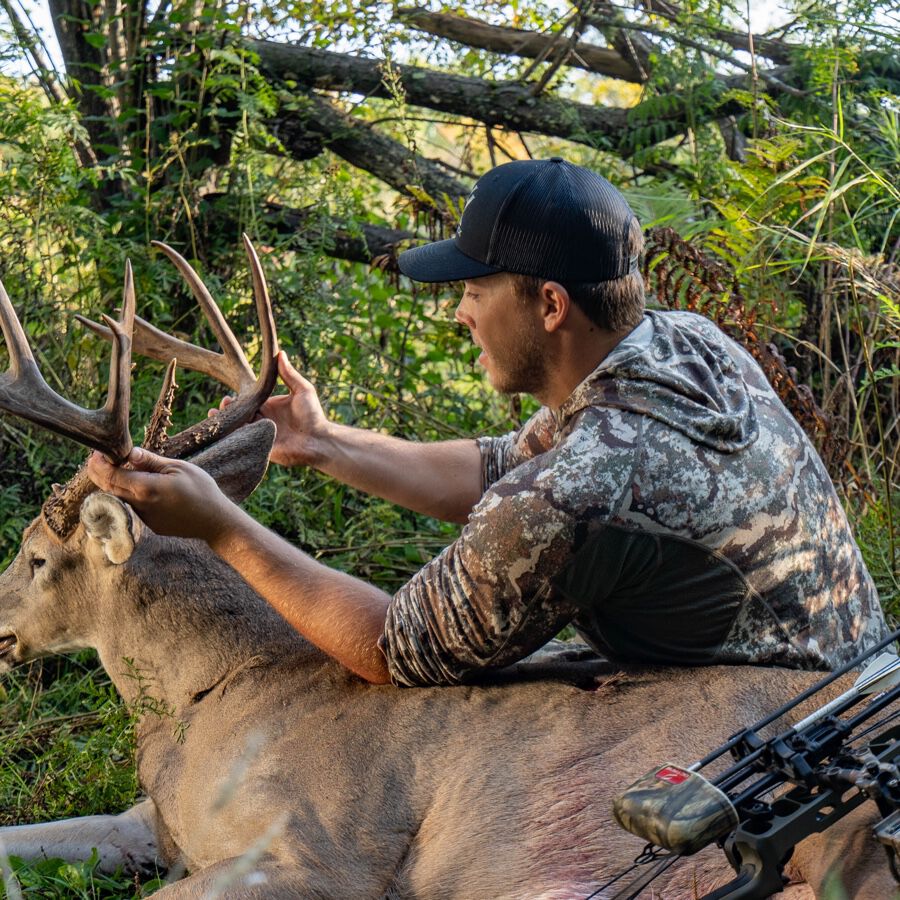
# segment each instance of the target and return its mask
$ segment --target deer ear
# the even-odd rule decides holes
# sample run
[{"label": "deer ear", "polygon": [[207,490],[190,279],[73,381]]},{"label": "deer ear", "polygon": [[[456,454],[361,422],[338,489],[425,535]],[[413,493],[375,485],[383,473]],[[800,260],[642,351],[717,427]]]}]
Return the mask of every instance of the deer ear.
[{"label": "deer ear", "polygon": [[107,559],[112,565],[120,565],[129,559],[143,532],[143,524],[128,505],[113,495],[97,492],[88,496],[81,507],[80,518],[88,537],[98,543]]},{"label": "deer ear", "polygon": [[225,495],[235,502],[240,503],[253,492],[262,480],[266,472],[270,452],[275,439],[276,425],[268,419],[261,419],[242,427],[190,459],[192,463],[201,467],[213,477]]}]

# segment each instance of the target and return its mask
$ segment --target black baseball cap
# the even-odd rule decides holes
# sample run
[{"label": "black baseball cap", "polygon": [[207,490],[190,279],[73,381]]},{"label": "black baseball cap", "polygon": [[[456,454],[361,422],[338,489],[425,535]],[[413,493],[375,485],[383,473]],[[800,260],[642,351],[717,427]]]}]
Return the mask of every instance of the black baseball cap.
[{"label": "black baseball cap", "polygon": [[628,256],[627,239],[632,221],[636,218],[621,193],[602,176],[558,157],[549,159],[512,161],[488,171],[476,183],[467,200],[455,237],[403,251],[397,259],[401,273],[421,282],[440,282],[470,279],[501,272],[531,275],[567,283],[595,283],[623,277],[636,268],[637,259]]}]

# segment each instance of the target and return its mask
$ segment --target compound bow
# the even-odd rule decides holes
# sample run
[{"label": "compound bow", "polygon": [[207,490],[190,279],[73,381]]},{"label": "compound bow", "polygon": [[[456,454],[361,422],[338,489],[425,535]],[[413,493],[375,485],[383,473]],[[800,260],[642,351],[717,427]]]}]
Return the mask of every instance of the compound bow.
[{"label": "compound bow", "polygon": [[[900,658],[893,652],[881,652],[900,637],[900,629],[761,720],[733,735],[728,741],[688,768],[671,763],[655,768],[629,787],[614,803],[614,815],[621,826],[650,842],[638,861],[659,860],[658,846],[670,852],[654,867],[616,895],[615,900],[631,900],[675,861],[717,841],[738,874],[730,883],[705,896],[704,900],[760,900],[783,888],[783,870],[796,844],[814,833],[821,832],[865,802],[875,802],[882,818],[875,828],[875,838],[884,845],[894,877],[900,881],[897,862],[900,851],[900,728]],[[844,674],[868,662],[853,687],[791,727],[765,740],[758,732],[783,717]],[[710,781],[699,771],[730,751],[735,763]]]}]

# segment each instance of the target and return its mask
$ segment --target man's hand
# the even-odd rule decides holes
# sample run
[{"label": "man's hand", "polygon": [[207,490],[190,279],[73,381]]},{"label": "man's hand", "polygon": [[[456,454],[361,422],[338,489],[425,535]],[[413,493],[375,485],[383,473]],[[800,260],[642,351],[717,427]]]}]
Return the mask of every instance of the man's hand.
[{"label": "man's hand", "polygon": [[289,393],[270,397],[260,408],[261,415],[273,421],[277,427],[277,435],[269,460],[284,466],[315,466],[321,462],[322,454],[321,442],[328,432],[330,425],[319,401],[315,387],[292,366],[285,353],[281,351],[278,356],[278,372]]},{"label": "man's hand", "polygon": [[202,539],[212,543],[226,530],[237,509],[221,492],[213,478],[203,470],[185,461],[167,459],[140,448],[134,448],[128,458],[129,468],[114,465],[102,454],[95,452],[89,457],[87,469],[90,477],[99,488],[117,496],[131,505],[150,528],[157,534]]},{"label": "man's hand", "polygon": [[278,433],[269,459],[284,466],[310,466],[343,483],[416,511],[448,521],[463,523],[482,494],[481,455],[475,440],[462,440],[420,443],[333,422],[326,417],[313,384],[293,368],[282,351],[278,357],[278,372],[289,393],[269,398],[261,407],[260,414],[276,423]]}]

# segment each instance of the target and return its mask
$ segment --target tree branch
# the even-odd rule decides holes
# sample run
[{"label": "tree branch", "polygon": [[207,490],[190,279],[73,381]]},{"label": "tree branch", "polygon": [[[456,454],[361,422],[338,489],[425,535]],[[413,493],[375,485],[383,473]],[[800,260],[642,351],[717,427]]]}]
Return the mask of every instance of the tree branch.
[{"label": "tree branch", "polygon": [[[750,52],[750,34],[721,28],[711,28],[683,11],[678,5],[662,0],[649,0],[643,4],[647,12],[663,17],[676,24],[700,28],[713,38],[727,44],[735,49]],[[792,60],[792,54],[799,48],[787,42],[774,39],[758,34],[752,34],[752,45],[755,53],[779,64],[789,64]]]},{"label": "tree branch", "polygon": [[[628,20],[612,4],[603,0],[592,0],[587,9],[588,23],[599,30],[610,44],[639,73],[641,82],[648,80],[651,69],[650,56],[656,49],[654,43],[638,32],[620,26],[628,24]],[[598,13],[612,24],[600,25],[590,20],[591,12],[596,19]]]},{"label": "tree branch", "polygon": [[34,30],[26,25],[8,0],[0,0],[0,6],[6,14],[10,21],[16,38],[25,55],[31,59],[31,69],[48,98],[59,103],[64,103],[68,101],[68,96],[63,86],[59,83],[58,74],[44,53],[42,43]]},{"label": "tree branch", "polygon": [[289,208],[275,203],[266,203],[263,214],[264,220],[281,234],[301,236],[305,242],[323,240],[327,254],[334,258],[367,264],[384,257],[395,259],[399,244],[414,240],[416,236],[412,232],[366,223],[354,225],[345,224],[332,220],[330,232],[324,238],[316,228],[309,225],[310,215],[308,211]]},{"label": "tree branch", "polygon": [[[650,33],[713,56],[749,73],[754,71],[753,66],[736,59],[730,54],[723,52],[686,36],[642,23],[633,23],[623,24],[596,17],[589,17],[590,24],[600,27],[607,25],[614,25],[619,28],[633,30],[643,34]],[[769,70],[760,69],[756,67],[756,74],[770,85],[779,91],[799,97],[804,97],[806,93],[783,82]]]},{"label": "tree branch", "polygon": [[[7,0],[0,0],[0,5],[10,20],[17,40],[25,55],[32,60],[31,69],[49,100],[62,104],[68,103],[70,99],[64,87],[60,82],[59,74],[44,53],[44,46],[33,27],[29,28]],[[77,136],[74,141],[74,150],[82,167],[96,166],[98,160],[91,144]]]},{"label": "tree branch", "polygon": [[[458,42],[468,46],[531,59],[544,59],[554,40],[554,36],[503,26],[492,25],[475,18],[449,13],[436,13],[420,8],[397,8],[395,18],[421,31]],[[643,82],[640,70],[623,58],[617,50],[578,41],[572,46],[566,65],[631,82]]]},{"label": "tree branch", "polygon": [[444,209],[443,194],[454,200],[467,194],[469,189],[437,164],[413,152],[403,144],[381,133],[368,124],[345,113],[319,95],[310,94],[288,108],[283,108],[268,124],[290,156],[305,160],[327,148],[356,167],[369,172],[402,194],[421,200],[423,191],[435,201],[436,208]]},{"label": "tree branch", "polygon": [[[309,208],[297,209],[274,202],[266,202],[260,211],[262,222],[280,235],[293,238],[292,244],[305,247],[312,245],[320,248],[330,257],[369,265],[383,258],[395,259],[400,244],[417,238],[412,232],[366,223],[345,223],[332,219],[327,229],[320,228],[321,210]],[[220,235],[222,240],[230,240],[241,224],[235,220],[233,203],[226,193],[212,193],[205,196],[199,208],[199,215],[206,235]]]},{"label": "tree branch", "polygon": [[[470,117],[489,125],[562,137],[594,145],[605,139],[608,143],[617,142],[626,124],[628,109],[604,108],[562,100],[535,97],[526,85],[515,82],[493,82],[478,78],[441,73],[408,65],[392,64],[409,103],[448,113]],[[383,82],[382,61],[310,48],[254,40],[247,43],[259,56],[262,70],[270,76],[283,81],[292,80],[309,88],[343,91],[384,98],[391,96]]]},{"label": "tree branch", "polygon": [[[615,152],[627,158],[643,145],[655,144],[684,132],[689,118],[694,125],[743,111],[736,102],[717,102],[715,94],[745,84],[745,75],[714,79],[705,104],[698,103],[698,96],[689,97],[674,93],[666,98],[651,98],[631,108],[603,107],[532,95],[528,85],[441,73],[413,66],[392,64],[409,103],[517,131],[550,135]],[[382,61],[352,55],[262,41],[248,41],[248,46],[259,55],[261,69],[272,78],[312,88],[349,92],[378,97],[392,96],[383,82]],[[354,155],[365,168],[366,152],[362,146]],[[309,132],[315,125],[304,120],[303,130]],[[280,121],[295,114],[280,113]],[[695,104],[688,112],[687,103]]]}]

